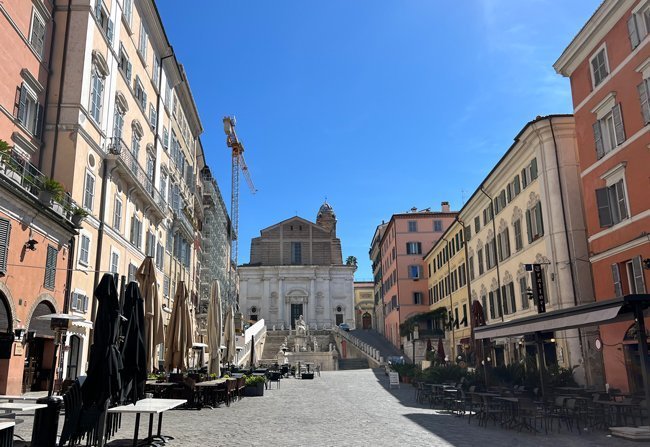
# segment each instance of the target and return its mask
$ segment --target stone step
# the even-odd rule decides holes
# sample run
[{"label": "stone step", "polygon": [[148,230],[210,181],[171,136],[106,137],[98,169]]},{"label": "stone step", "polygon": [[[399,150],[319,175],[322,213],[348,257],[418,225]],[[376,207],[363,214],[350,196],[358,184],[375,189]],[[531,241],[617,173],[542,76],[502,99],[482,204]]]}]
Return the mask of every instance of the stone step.
[{"label": "stone step", "polygon": [[340,370],[366,369],[370,368],[369,367],[368,360],[364,358],[365,359],[339,359],[338,364]]}]

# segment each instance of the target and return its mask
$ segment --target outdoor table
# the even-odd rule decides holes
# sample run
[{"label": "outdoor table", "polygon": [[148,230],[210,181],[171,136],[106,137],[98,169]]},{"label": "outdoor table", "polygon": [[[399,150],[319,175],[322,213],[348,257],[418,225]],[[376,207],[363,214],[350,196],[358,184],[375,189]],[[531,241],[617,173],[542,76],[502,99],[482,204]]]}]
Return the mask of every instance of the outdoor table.
[{"label": "outdoor table", "polygon": [[568,393],[576,393],[576,394],[580,392],[585,391],[585,389],[581,387],[557,387],[552,390],[567,392]]},{"label": "outdoor table", "polygon": [[517,419],[517,407],[519,402],[519,398],[511,397],[494,396],[494,399],[500,401],[504,410],[502,416],[501,425],[507,425],[511,428],[519,425],[519,421]]},{"label": "outdoor table", "polygon": [[8,447],[13,446],[13,433],[15,425],[15,421],[4,421],[0,423],[0,447]]},{"label": "outdoor table", "polygon": [[[156,438],[164,442],[166,441],[165,437],[161,435],[162,419],[164,412],[177,407],[187,402],[187,400],[181,399],[144,399],[136,402],[136,405],[132,404],[115,407],[108,409],[109,413],[136,413],[134,437],[132,446],[138,446],[138,436],[141,413],[149,414],[149,422],[148,435],[143,445],[158,447],[153,441]],[[153,436],[153,420],[155,414],[159,414],[157,430],[157,434]],[[170,436],[166,438],[172,439]]]},{"label": "outdoor table", "polygon": [[3,401],[5,400],[9,402],[20,401],[33,401],[33,402],[37,401],[40,397],[31,396],[15,395],[0,395],[0,400]]},{"label": "outdoor table", "polygon": [[[218,388],[224,385],[227,379],[221,378],[222,379],[217,379],[196,383],[195,386],[199,399],[199,401],[202,406],[205,405],[205,398],[207,393],[213,392]],[[214,398],[212,403],[215,402]],[[205,407],[211,407],[207,405]]]},{"label": "outdoor table", "polygon": [[44,408],[48,408],[46,404],[42,404],[26,402],[0,402],[0,410],[4,410],[6,413],[13,412],[23,412],[35,410]]}]

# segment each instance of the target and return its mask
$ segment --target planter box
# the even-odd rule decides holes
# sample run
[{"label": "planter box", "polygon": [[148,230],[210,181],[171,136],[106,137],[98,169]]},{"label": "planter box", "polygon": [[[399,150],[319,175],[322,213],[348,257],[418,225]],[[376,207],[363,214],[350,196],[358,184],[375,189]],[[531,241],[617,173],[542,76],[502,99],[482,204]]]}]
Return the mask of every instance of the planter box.
[{"label": "planter box", "polygon": [[302,379],[314,379],[314,373],[302,373],[301,376]]},{"label": "planter box", "polygon": [[250,386],[246,386],[244,389],[244,396],[254,397],[255,396],[263,396],[264,394],[264,383],[260,383],[255,385]]}]

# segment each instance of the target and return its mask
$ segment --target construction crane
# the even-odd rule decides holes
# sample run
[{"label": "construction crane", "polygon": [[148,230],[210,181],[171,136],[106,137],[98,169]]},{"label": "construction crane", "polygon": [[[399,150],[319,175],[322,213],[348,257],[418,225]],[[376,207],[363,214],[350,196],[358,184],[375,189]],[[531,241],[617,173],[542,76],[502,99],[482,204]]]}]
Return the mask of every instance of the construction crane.
[{"label": "construction crane", "polygon": [[[223,117],[224,131],[227,137],[227,146],[232,149],[232,172],[231,195],[231,224],[232,228],[231,249],[231,257],[232,265],[236,270],[238,263],[238,238],[239,216],[239,172],[241,170],[252,193],[255,195],[256,191],[243,155],[244,151],[244,146],[239,140],[235,130],[236,122],[235,117]],[[229,290],[228,297],[230,304],[237,304],[236,295],[232,266],[229,270]]]}]

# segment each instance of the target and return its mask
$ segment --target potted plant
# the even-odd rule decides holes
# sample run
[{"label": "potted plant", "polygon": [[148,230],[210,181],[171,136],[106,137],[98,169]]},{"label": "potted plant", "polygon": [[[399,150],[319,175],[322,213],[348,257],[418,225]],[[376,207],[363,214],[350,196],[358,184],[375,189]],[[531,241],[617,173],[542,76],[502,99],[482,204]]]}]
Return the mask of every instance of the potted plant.
[{"label": "potted plant", "polygon": [[72,222],[75,226],[80,227],[81,223],[85,217],[87,217],[89,213],[84,209],[80,207],[76,206],[72,208],[71,213],[71,218]]},{"label": "potted plant", "polygon": [[59,182],[47,177],[43,179],[41,190],[39,192],[39,200],[43,203],[49,205],[53,201],[61,201],[62,198],[65,192],[63,185]]},{"label": "potted plant", "polygon": [[261,375],[259,376],[246,376],[245,385],[244,396],[263,396],[264,392],[264,388],[266,381],[266,377]]}]

